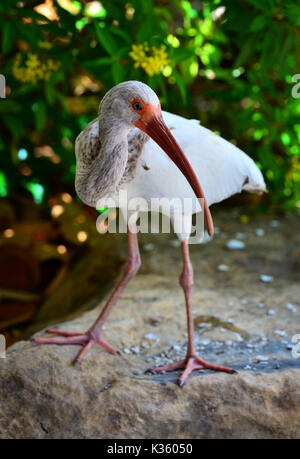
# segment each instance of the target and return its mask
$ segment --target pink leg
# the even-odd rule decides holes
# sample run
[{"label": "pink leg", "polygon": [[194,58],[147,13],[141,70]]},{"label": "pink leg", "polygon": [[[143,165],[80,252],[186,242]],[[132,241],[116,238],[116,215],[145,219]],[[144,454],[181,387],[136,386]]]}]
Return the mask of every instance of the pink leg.
[{"label": "pink leg", "polygon": [[182,387],[185,383],[187,378],[192,371],[196,369],[210,369],[216,371],[221,371],[231,373],[231,374],[236,372],[230,368],[211,364],[201,359],[196,352],[194,340],[194,329],[191,300],[192,296],[193,276],[193,270],[189,255],[188,241],[183,241],[182,243],[183,263],[184,261],[183,271],[180,277],[180,283],[183,289],[185,296],[187,315],[188,341],[188,348],[186,358],[176,363],[161,367],[156,367],[151,370],[155,372],[174,371],[183,368],[184,370],[177,383]]},{"label": "pink leg", "polygon": [[31,341],[40,344],[78,344],[84,346],[75,360],[75,363],[80,362],[91,347],[96,343],[102,346],[110,352],[116,354],[116,350],[100,338],[103,325],[113,307],[124,289],[130,280],[136,273],[140,267],[141,261],[139,252],[137,235],[135,226],[132,231],[128,228],[128,259],[123,277],[119,284],[112,294],[98,318],[88,331],[84,334],[72,332],[67,332],[59,330],[49,329],[48,333],[61,335],[64,337],[46,338],[32,338]]}]

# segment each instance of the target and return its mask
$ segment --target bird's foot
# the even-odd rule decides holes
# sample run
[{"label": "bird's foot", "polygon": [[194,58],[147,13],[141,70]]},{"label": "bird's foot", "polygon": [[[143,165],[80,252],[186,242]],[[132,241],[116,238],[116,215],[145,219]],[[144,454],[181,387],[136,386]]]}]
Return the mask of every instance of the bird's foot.
[{"label": "bird's foot", "polygon": [[116,354],[116,350],[113,348],[99,337],[95,337],[89,332],[85,333],[85,334],[52,329],[48,329],[47,333],[59,335],[62,337],[42,338],[31,338],[30,341],[39,344],[45,344],[68,345],[82,345],[82,349],[77,356],[74,361],[74,363],[79,363],[93,345],[97,343],[103,347],[112,354]]},{"label": "bird's foot", "polygon": [[226,372],[232,374],[237,372],[230,368],[208,363],[200,358],[197,354],[191,355],[180,361],[169,365],[158,367],[152,368],[151,371],[156,373],[161,372],[166,372],[175,371],[183,368],[184,370],[178,380],[178,384],[181,388],[184,385],[189,375],[193,370],[202,369],[210,369],[210,370]]}]

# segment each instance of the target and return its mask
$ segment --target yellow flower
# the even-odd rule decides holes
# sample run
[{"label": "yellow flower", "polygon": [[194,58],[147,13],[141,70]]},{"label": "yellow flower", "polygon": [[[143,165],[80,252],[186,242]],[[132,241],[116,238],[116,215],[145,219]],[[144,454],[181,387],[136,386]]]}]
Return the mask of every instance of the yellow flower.
[{"label": "yellow flower", "polygon": [[[22,55],[19,53],[16,57],[13,64],[12,71],[13,74],[16,79],[24,83],[35,83],[40,80],[49,80],[53,73],[60,67],[60,63],[52,60],[54,59],[49,59],[46,61],[42,61],[37,54],[29,53],[22,59]],[[22,61],[24,61],[24,65],[22,65]]]},{"label": "yellow flower", "polygon": [[148,43],[144,42],[146,43],[135,45],[137,44],[133,44],[129,55],[134,61],[134,67],[136,68],[140,67],[150,76],[155,74],[159,74],[164,67],[170,64],[166,50],[166,46],[162,44],[159,48],[152,46],[150,50]]}]

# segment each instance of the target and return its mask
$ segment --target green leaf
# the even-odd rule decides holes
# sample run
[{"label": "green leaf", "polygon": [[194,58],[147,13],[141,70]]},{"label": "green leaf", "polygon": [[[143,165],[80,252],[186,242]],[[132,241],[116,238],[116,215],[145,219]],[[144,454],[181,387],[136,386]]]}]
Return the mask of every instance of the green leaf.
[{"label": "green leaf", "polygon": [[125,70],[121,64],[117,61],[115,61],[112,66],[112,72],[114,83],[115,84],[117,84],[123,81],[125,73]]},{"label": "green leaf", "polygon": [[112,27],[112,26],[107,29],[111,32],[111,33],[117,36],[122,38],[123,41],[124,39],[127,43],[131,44],[132,43],[132,39],[131,37],[125,30],[118,27]]},{"label": "green leaf", "polygon": [[4,55],[8,53],[11,50],[13,43],[15,33],[14,32],[14,28],[13,23],[9,22],[6,22],[3,28],[2,37],[2,54]]},{"label": "green leaf", "polygon": [[37,132],[41,132],[44,128],[46,123],[46,117],[47,115],[46,110],[46,106],[44,102],[45,101],[40,100],[34,104],[35,110],[34,108],[35,122]]},{"label": "green leaf", "polygon": [[94,24],[96,36],[98,40],[102,47],[106,50],[109,55],[114,56],[114,55],[118,48],[111,33],[105,28],[101,28],[98,22],[94,22]]},{"label": "green leaf", "polygon": [[174,69],[173,72],[173,74],[176,80],[176,82],[180,91],[181,95],[184,105],[188,104],[187,103],[187,96],[186,87],[184,82],[182,78],[178,72]]},{"label": "green leaf", "polygon": [[195,54],[193,50],[189,49],[181,48],[176,48],[178,49],[173,49],[173,51],[171,55],[171,58],[174,63],[181,62],[191,57]]},{"label": "green leaf", "polygon": [[82,62],[82,65],[86,67],[95,67],[111,65],[114,60],[112,57],[104,57],[100,58],[97,58],[95,59]]},{"label": "green leaf", "polygon": [[264,15],[260,15],[256,17],[252,22],[249,29],[250,32],[256,32],[260,31],[264,29],[268,26],[270,22],[270,18]]}]

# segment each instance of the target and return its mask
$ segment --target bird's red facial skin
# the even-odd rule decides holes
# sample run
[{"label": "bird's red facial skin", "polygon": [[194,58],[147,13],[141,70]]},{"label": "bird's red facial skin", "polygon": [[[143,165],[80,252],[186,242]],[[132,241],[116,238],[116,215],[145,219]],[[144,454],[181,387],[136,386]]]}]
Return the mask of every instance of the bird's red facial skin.
[{"label": "bird's red facial skin", "polygon": [[[142,130],[144,130],[147,123],[150,119],[159,115],[161,115],[161,107],[159,103],[156,108],[151,104],[145,104],[142,100],[138,99],[134,99],[131,103],[131,105],[133,109],[139,116],[139,118],[135,124],[135,126],[141,129]],[[139,103],[141,105],[142,109],[137,111],[134,107],[135,103]]]},{"label": "bird's red facial skin", "polygon": [[[170,131],[164,122],[162,117],[160,103],[156,108],[149,104],[142,103],[142,110],[137,111],[135,112],[140,113],[140,118],[135,123],[134,125],[149,135],[164,151],[177,166],[189,182],[197,198],[204,199],[204,214],[207,230],[209,235],[212,236],[214,231],[213,222],[204,194],[197,178],[189,162]],[[141,103],[141,101],[134,100],[133,103],[137,102]]]}]

